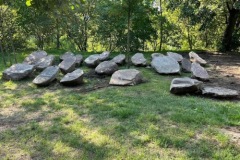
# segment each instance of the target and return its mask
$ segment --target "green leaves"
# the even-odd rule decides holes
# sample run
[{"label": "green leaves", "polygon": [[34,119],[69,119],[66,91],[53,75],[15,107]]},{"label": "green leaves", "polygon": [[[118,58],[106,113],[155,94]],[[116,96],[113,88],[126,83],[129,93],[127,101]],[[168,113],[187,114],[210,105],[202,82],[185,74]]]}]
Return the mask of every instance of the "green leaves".
[{"label": "green leaves", "polygon": [[32,0],[26,0],[26,4],[28,7],[32,5],[31,4]]}]

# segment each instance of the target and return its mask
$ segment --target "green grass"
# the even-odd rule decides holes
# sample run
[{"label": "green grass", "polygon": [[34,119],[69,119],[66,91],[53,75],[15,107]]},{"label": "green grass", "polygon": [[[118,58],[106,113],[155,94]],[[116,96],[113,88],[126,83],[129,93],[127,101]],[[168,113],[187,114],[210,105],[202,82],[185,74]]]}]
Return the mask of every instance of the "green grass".
[{"label": "green grass", "polygon": [[[138,68],[143,74],[147,82],[136,86],[126,87],[118,87],[112,86],[90,92],[81,92],[76,88],[72,88],[52,85],[48,87],[38,88],[31,83],[32,79],[17,82],[0,80],[0,159],[97,159],[162,159],[222,159],[233,160],[240,159],[239,147],[230,141],[229,137],[221,133],[219,129],[228,126],[240,126],[240,102],[221,101],[194,96],[176,96],[169,93],[169,88],[171,79],[179,76],[160,76],[151,69],[143,68]],[[95,85],[98,81],[86,79],[83,87],[87,88]],[[58,55],[65,51],[47,51]],[[21,59],[28,53],[22,53],[19,59]],[[6,69],[1,65],[0,72]],[[105,81],[111,78],[106,76]],[[86,71],[89,69],[82,67]],[[86,52],[83,56],[87,56]],[[149,59],[151,55],[147,55]]]}]

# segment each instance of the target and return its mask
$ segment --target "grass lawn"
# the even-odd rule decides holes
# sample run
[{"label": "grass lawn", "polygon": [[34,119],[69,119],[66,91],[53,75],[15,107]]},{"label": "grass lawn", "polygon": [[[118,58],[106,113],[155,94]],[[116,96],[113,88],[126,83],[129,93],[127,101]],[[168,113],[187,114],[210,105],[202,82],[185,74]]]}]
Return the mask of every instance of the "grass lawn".
[{"label": "grass lawn", "polygon": [[[126,87],[121,87],[111,86],[89,92],[80,92],[79,87],[75,88],[64,87],[55,82],[50,87],[39,88],[31,83],[33,78],[18,82],[6,81],[0,80],[0,159],[59,159],[67,160],[74,159],[78,160],[87,159],[99,160],[108,159],[159,159],[163,160],[176,159],[218,159],[235,160],[240,159],[240,147],[231,141],[230,138],[221,131],[222,128],[240,125],[240,103],[237,101],[222,101],[194,96],[177,96],[170,94],[169,89],[171,79],[178,76],[163,76],[158,74],[151,69],[145,68],[138,68],[143,74],[147,82],[136,86]],[[88,88],[94,87],[96,83],[99,83],[97,79],[85,79],[86,83],[82,86]],[[18,57],[20,60],[31,52],[26,52]],[[53,53],[57,55],[64,51],[50,51],[47,53]],[[0,77],[4,68],[1,61],[0,70]],[[106,77],[102,79],[108,81],[111,77]],[[87,72],[89,69],[82,67]],[[188,76],[184,74],[180,76]],[[150,60],[150,53],[148,57]]]}]

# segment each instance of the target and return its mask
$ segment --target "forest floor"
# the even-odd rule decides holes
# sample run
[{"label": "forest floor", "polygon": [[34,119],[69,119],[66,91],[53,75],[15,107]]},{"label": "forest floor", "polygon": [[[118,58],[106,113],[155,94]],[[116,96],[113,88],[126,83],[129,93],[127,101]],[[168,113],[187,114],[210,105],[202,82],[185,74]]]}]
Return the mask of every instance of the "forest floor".
[{"label": "forest floor", "polygon": [[[169,93],[169,87],[172,79],[180,75],[160,75],[149,68],[137,68],[142,72],[146,82],[137,86],[125,87],[108,86],[110,77],[98,76],[90,69],[83,67],[86,74],[83,85],[76,87],[65,87],[56,82],[47,87],[37,87],[31,83],[34,77],[18,82],[0,80],[0,159],[82,159],[159,159],[163,160],[174,159],[240,159],[240,99],[230,100],[223,100],[207,98],[195,95],[176,96]],[[240,84],[239,55],[225,55],[204,53],[199,55],[211,63],[207,66],[211,79],[206,85],[220,86],[240,90]],[[58,56],[62,51],[48,51]],[[0,76],[5,67],[0,65]],[[180,77],[190,76],[190,74],[183,73]],[[149,60],[151,54],[146,54]],[[24,53],[21,59],[28,54]],[[183,54],[186,58],[188,54]]]}]

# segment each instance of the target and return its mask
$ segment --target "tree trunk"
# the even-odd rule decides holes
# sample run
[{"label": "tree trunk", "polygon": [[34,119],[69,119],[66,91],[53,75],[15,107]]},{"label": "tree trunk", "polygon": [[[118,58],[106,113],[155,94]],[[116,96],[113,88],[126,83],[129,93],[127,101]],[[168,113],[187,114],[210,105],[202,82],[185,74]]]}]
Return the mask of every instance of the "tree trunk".
[{"label": "tree trunk", "polygon": [[57,40],[56,44],[56,48],[59,49],[60,49],[60,35],[59,26],[58,22],[59,24],[58,19],[57,17],[57,33],[56,42]]},{"label": "tree trunk", "polygon": [[2,44],[2,41],[0,41],[0,50],[2,54],[2,58],[4,66],[8,65],[6,63],[6,61],[5,56]]},{"label": "tree trunk", "polygon": [[159,0],[160,5],[159,3],[160,7],[160,18],[161,16],[160,25],[160,42],[159,51],[162,51],[163,39],[163,27],[162,14],[163,16],[162,11],[162,0]]},{"label": "tree trunk", "polygon": [[127,36],[127,67],[130,68],[130,31],[131,17],[131,13],[130,4],[129,4],[127,21],[128,22],[127,29],[127,33],[128,31]]},{"label": "tree trunk", "polygon": [[191,27],[187,26],[187,36],[189,45],[189,49],[192,50],[193,46],[192,48],[192,39],[190,33],[190,28]]}]

